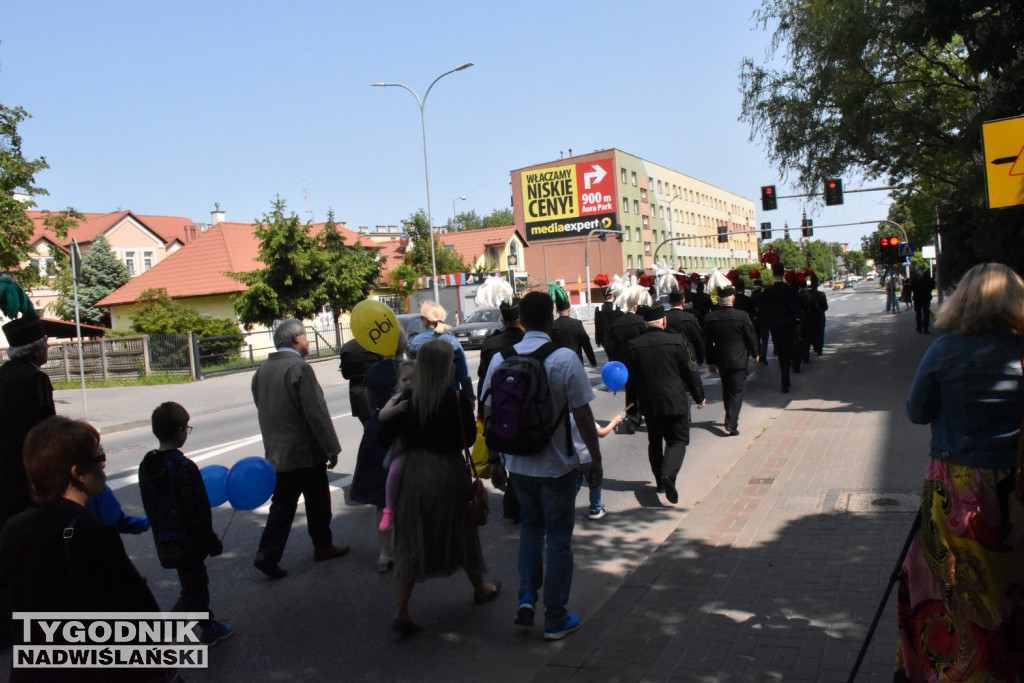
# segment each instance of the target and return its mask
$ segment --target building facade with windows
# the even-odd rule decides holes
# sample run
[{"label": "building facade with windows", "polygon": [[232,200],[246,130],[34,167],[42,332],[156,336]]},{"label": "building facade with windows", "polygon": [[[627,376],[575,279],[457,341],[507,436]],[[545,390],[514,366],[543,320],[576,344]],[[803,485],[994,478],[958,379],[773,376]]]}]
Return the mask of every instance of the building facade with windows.
[{"label": "building facade with windows", "polygon": [[[586,260],[590,261],[591,279],[601,272],[611,275],[643,269],[650,271],[657,261],[678,270],[706,273],[717,266],[721,271],[758,260],[758,237],[755,231],[755,201],[615,148],[530,166],[511,172],[515,227],[528,239],[534,270],[541,264],[545,281],[563,279],[568,283],[584,281]],[[622,231],[622,241],[600,242],[589,234],[601,229]],[[721,230],[727,235],[727,242],[717,240]]]}]

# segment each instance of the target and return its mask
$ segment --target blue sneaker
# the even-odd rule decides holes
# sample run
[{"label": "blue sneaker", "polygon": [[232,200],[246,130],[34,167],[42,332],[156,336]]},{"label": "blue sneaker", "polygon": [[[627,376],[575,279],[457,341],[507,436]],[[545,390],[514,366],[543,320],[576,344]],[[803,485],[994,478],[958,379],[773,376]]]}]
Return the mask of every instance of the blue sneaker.
[{"label": "blue sneaker", "polygon": [[581,618],[579,614],[575,613],[569,613],[566,617],[561,627],[551,628],[545,629],[544,639],[549,640],[559,640],[577,630],[581,627]]},{"label": "blue sneaker", "polygon": [[516,614],[513,623],[516,625],[528,628],[534,626],[536,595],[534,591],[527,591],[519,601]]},{"label": "blue sneaker", "polygon": [[208,645],[213,645],[220,641],[228,638],[233,635],[233,629],[229,624],[216,621],[210,621],[206,626],[202,627],[199,638],[201,643]]}]

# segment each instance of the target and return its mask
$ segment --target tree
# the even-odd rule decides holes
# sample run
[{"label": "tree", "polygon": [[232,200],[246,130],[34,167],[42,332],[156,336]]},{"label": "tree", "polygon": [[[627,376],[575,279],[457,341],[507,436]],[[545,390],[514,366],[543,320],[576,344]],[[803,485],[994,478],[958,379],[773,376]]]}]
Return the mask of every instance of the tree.
[{"label": "tree", "polygon": [[[422,275],[429,275],[434,272],[431,255],[430,243],[431,237],[428,219],[424,211],[420,209],[408,219],[402,221],[406,232],[412,240],[412,248],[406,252],[405,263]],[[463,261],[460,255],[442,245],[435,234],[434,239],[434,249],[438,274],[457,273],[466,272],[470,269]]]},{"label": "tree", "polygon": [[[819,192],[822,179],[852,173],[871,179],[884,179],[896,187],[896,200],[915,233],[924,231],[939,217],[945,247],[943,264],[955,275],[979,260],[999,260],[1021,268],[1024,263],[1020,226],[1024,224],[1024,207],[987,211],[979,143],[982,122],[1017,115],[1024,100],[1024,3],[929,0],[894,2],[852,0],[766,0],[757,17],[763,25],[777,25],[764,66],[744,59],[740,77],[744,98],[741,119],[750,123],[752,138],[763,138],[770,158],[786,176],[793,171],[804,191]],[[776,67],[780,55],[785,66]]]},{"label": "tree", "polygon": [[[117,259],[104,235],[98,235],[82,257],[81,270],[78,285],[78,305],[80,322],[110,327],[110,310],[94,306],[98,301],[125,284],[131,279],[127,266]],[[70,273],[58,281],[60,293],[55,309],[59,317],[65,320],[75,320],[75,307],[73,285]]]},{"label": "tree", "polygon": [[303,225],[296,214],[286,215],[286,203],[279,196],[272,202],[271,209],[255,226],[254,233],[260,242],[258,260],[265,264],[264,268],[244,273],[229,273],[231,277],[247,284],[248,290],[234,296],[234,308],[244,326],[248,327],[256,323],[269,327],[278,319],[293,317],[303,320],[315,317],[325,302],[320,282],[318,269],[322,261],[319,256],[320,247],[310,234],[308,225]]},{"label": "tree", "polygon": [[347,245],[334,220],[334,211],[329,211],[327,221],[317,240],[319,246],[318,257],[322,297],[330,305],[336,324],[343,311],[350,310],[360,301],[366,298],[380,274],[375,250],[367,249],[358,244],[351,246]]},{"label": "tree", "polygon": [[[211,356],[221,362],[236,358],[243,342],[238,324],[234,319],[207,317],[192,308],[173,300],[163,288],[143,290],[138,300],[142,305],[132,316],[131,330],[137,334],[160,335],[186,335],[193,331],[200,337],[216,337],[229,336],[233,338],[204,342],[200,352],[205,356]],[[181,365],[181,357],[188,356],[185,348],[164,338],[158,337],[151,341],[154,358],[165,362],[179,356],[177,366]]]},{"label": "tree", "polygon": [[[0,104],[0,272],[11,272],[23,286],[29,287],[40,282],[40,273],[34,267],[19,271],[20,265],[28,259],[30,244],[35,226],[25,211],[37,206],[32,197],[48,195],[47,191],[35,184],[35,175],[49,167],[44,157],[25,159],[21,149],[22,139],[17,129],[19,124],[31,116],[21,107],[9,108]],[[67,230],[84,217],[71,207],[63,211],[52,214],[48,212],[43,223],[61,239],[66,238]],[[15,197],[15,193],[23,195],[25,199]]]},{"label": "tree", "polygon": [[514,216],[511,209],[495,209],[492,213],[483,219],[482,224],[483,228],[509,226],[514,224]]}]

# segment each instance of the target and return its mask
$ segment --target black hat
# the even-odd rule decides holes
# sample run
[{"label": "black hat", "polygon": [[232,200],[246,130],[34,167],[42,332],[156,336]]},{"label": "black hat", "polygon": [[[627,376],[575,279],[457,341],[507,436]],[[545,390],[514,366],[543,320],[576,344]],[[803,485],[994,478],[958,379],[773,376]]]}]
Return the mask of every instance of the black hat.
[{"label": "black hat", "polygon": [[45,335],[41,321],[36,315],[24,315],[1,326],[8,341],[9,346],[25,346],[44,338]]},{"label": "black hat", "polygon": [[655,322],[666,317],[666,310],[660,305],[648,307],[644,306],[638,307],[638,311],[645,322]]},{"label": "black hat", "polygon": [[571,302],[567,299],[557,301],[555,306],[557,311],[565,311],[571,309]]},{"label": "black hat", "polygon": [[736,289],[730,286],[728,287],[718,289],[718,294],[719,298],[731,297],[736,294]]},{"label": "black hat", "polygon": [[674,306],[679,304],[683,302],[685,297],[684,292],[680,290],[669,292],[668,299],[669,304]]},{"label": "black hat", "polygon": [[503,322],[507,324],[513,323],[519,320],[520,316],[520,312],[519,307],[520,299],[518,298],[512,300],[511,304],[503,302],[499,306]]}]

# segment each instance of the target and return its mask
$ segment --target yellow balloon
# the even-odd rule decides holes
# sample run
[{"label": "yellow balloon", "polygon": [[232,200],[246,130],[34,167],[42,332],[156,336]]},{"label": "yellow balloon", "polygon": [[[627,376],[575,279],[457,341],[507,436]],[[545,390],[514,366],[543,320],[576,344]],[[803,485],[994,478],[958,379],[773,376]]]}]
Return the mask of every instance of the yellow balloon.
[{"label": "yellow balloon", "polygon": [[378,300],[367,299],[357,304],[353,309],[350,317],[352,333],[359,344],[369,351],[385,356],[393,356],[397,349],[400,335],[398,322],[394,312]]}]

